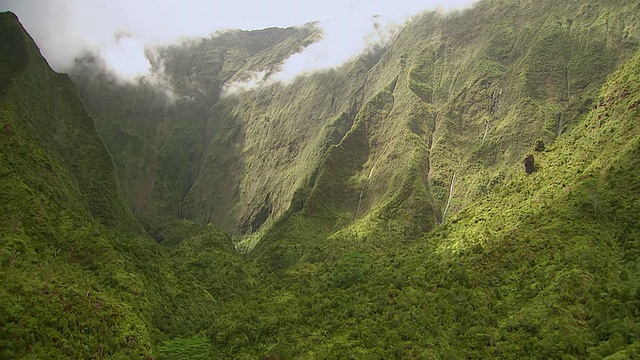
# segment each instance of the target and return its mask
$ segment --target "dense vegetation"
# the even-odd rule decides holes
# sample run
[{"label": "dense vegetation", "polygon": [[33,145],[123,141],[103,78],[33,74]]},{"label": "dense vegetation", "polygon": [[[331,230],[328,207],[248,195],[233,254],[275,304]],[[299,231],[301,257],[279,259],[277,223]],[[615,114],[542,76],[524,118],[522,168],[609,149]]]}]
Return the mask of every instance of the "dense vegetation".
[{"label": "dense vegetation", "polygon": [[141,79],[138,84],[121,83],[99,67],[99,58],[88,55],[79,61],[73,76],[83,101],[67,76],[52,72],[13,14],[0,15],[0,358],[81,358],[448,359],[468,358],[535,359],[634,359],[640,357],[640,120],[640,4],[633,1],[587,1],[579,4],[491,0],[450,16],[428,12],[411,21],[387,47],[367,53],[338,69],[219,97],[225,82],[245,79],[254,71],[275,71],[279,62],[317,37],[314,27],[230,33],[156,49],[157,80]]}]

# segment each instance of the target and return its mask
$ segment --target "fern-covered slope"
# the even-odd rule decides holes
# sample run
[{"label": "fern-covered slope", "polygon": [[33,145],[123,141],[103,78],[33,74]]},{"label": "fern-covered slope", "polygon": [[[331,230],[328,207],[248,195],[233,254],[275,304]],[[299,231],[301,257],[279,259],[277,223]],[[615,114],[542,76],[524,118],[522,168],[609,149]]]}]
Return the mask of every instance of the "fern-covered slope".
[{"label": "fern-covered slope", "polygon": [[[208,83],[176,76],[177,91],[194,91],[188,99],[173,103],[152,87],[107,83],[109,98],[98,98],[100,79],[76,80],[95,115],[109,149],[118,149],[114,156],[129,203],[140,214],[184,216],[234,232],[258,232],[240,243],[254,249],[244,257],[234,252],[230,237],[206,225],[151,216],[144,229],[162,245],[152,243],[122,204],[111,161],[64,76],[52,74],[12,15],[3,14],[2,47],[26,50],[2,54],[2,161],[0,326],[3,357],[240,358],[369,358],[634,359],[640,354],[639,235],[640,174],[638,13],[639,4],[632,1],[565,3],[482,1],[472,9],[449,15],[427,13],[410,22],[387,47],[365,55],[339,69],[302,78],[285,87],[278,83],[223,98],[214,104],[192,100]],[[126,187],[156,161],[166,167],[151,177],[149,192],[141,194]],[[245,64],[253,71],[272,63],[274,46],[259,52]],[[291,32],[277,43],[290,50],[302,46]],[[532,155],[536,171],[527,176],[523,164],[524,155]],[[166,54],[205,43],[184,43]],[[159,118],[147,109],[163,109]],[[12,43],[25,38],[24,49]],[[315,36],[309,28],[303,39]]]},{"label": "fern-covered slope", "polygon": [[[281,249],[267,252],[272,259],[299,258],[306,250],[286,250],[303,248],[339,229],[361,238],[380,233],[407,241],[417,237],[489,193],[493,187],[503,184],[523,172],[522,161],[538,139],[550,146],[558,136],[572,128],[591,108],[607,75],[637,50],[639,34],[636,26],[638,3],[624,1],[592,2],[574,6],[553,2],[538,4],[524,2],[516,6],[497,1],[479,2],[473,9],[447,15],[428,13],[417,18],[403,29],[368,73],[364,105],[360,108],[352,127],[339,144],[329,150],[301,212],[263,237],[264,242],[256,251],[257,256],[268,247]],[[563,92],[557,89],[563,83]]]},{"label": "fern-covered slope", "polygon": [[[0,72],[3,86],[0,103],[0,358],[153,358],[158,344],[169,336],[194,334],[209,324],[216,313],[211,295],[193,285],[187,272],[176,268],[167,251],[155,244],[134,218],[124,203],[112,160],[96,130],[68,76],[53,72],[12,13],[1,13],[0,21]],[[209,252],[219,248],[221,257],[208,256],[216,261],[238,262],[239,256],[231,252],[232,245],[229,237],[201,228],[199,237],[207,240]],[[225,273],[224,282],[231,281],[229,289],[243,286],[231,279],[233,268]],[[195,308],[205,312],[206,316],[193,312]]]},{"label": "fern-covered slope", "polygon": [[[273,84],[219,98],[221,85],[250,77],[253,72],[273,73],[285,57],[318,38],[313,26],[296,29],[271,29],[258,32],[232,32],[157,49],[154,63],[180,100],[173,102],[151,85],[122,85],[89,67],[77,66],[74,77],[116,161],[125,192],[135,213],[183,217],[214,225],[232,233],[248,234],[263,230],[244,242],[250,247],[289,210],[298,211],[317,186],[318,198],[342,208],[325,227],[336,229],[349,224],[354,218],[386,219],[386,229],[412,239],[486,194],[490,188],[509,179],[536,138],[550,144],[587,112],[607,74],[625,61],[638,46],[637,3],[632,1],[584,2],[580,4],[513,2],[495,1],[478,2],[473,8],[451,14],[425,13],[413,20],[385,47],[377,48],[338,69],[301,77],[289,85]],[[350,156],[349,142],[339,145],[350,128],[365,126],[366,156],[354,160]],[[333,152],[353,169],[343,177],[333,175],[322,162]],[[318,182],[324,171],[332,183],[328,194]],[[373,110],[383,112],[367,120]]]},{"label": "fern-covered slope", "polygon": [[[522,170],[508,181],[489,190],[489,194],[416,241],[400,244],[404,237],[391,232],[362,232],[361,226],[350,226],[326,238],[314,234],[318,221],[304,211],[291,217],[269,240],[255,249],[257,263],[275,266],[274,277],[266,276],[263,284],[269,291],[269,300],[261,299],[250,334],[260,334],[261,343],[223,354],[227,356],[268,356],[276,358],[405,358],[409,359],[464,358],[534,359],[544,358],[609,359],[635,359],[640,353],[640,331],[638,254],[640,246],[639,210],[640,98],[640,51],[618,71],[613,74],[597,94],[595,105],[548,149],[534,154],[537,171],[528,176]],[[292,244],[292,237],[317,239],[314,243]],[[281,241],[283,234],[290,242]]]}]

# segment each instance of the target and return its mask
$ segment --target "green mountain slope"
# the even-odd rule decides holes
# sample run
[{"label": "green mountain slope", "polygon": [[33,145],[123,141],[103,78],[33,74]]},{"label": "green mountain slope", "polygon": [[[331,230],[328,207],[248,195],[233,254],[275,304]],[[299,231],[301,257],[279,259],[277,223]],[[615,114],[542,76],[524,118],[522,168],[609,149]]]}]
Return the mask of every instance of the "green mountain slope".
[{"label": "green mountain slope", "polygon": [[[632,25],[637,17],[638,4],[631,2],[595,2],[576,7],[555,3],[510,5],[497,1],[479,3],[472,9],[447,16],[431,13],[419,17],[402,31],[369,72],[365,92],[366,101],[351,129],[337,146],[328,151],[319,175],[301,212],[265,236],[254,254],[274,258],[274,266],[284,266],[281,257],[293,262],[305,253],[307,248],[339,229],[347,235],[364,239],[374,235],[406,241],[414,239],[486,195],[494,186],[506,183],[512,177],[522,172],[521,163],[538,138],[548,145],[575,124],[588,111],[608,73],[637,49],[639,31]],[[607,29],[614,24],[622,30],[614,36]],[[510,47],[499,54],[498,40]],[[561,93],[554,81],[565,85]]]},{"label": "green mountain slope", "polygon": [[[175,266],[167,251],[154,243],[125,206],[111,158],[67,75],[54,73],[48,66],[30,37],[26,34],[13,14],[4,12],[0,16],[0,71],[3,87],[0,96],[0,233],[0,358],[152,358],[156,352],[155,347],[169,336],[195,334],[207,326],[216,315],[214,299],[207,292],[190,281],[191,275]],[[198,228],[200,242],[206,240],[210,261],[231,263],[240,261],[228,237],[211,230]],[[243,272],[232,267],[224,273],[224,284],[229,283],[229,288],[241,288]],[[189,232],[188,227],[174,225],[167,237]],[[221,250],[217,257],[210,254],[215,249]],[[192,309],[206,312],[205,317]]]},{"label": "green mountain slope", "polygon": [[[639,135],[640,51],[605,83],[590,110],[546,150],[534,153],[537,171],[527,176],[521,163],[510,180],[491,189],[487,195],[421,238],[403,243],[391,233],[382,231],[359,236],[358,227],[350,227],[325,238],[316,235],[315,246],[296,246],[278,237],[296,232],[308,237],[313,224],[323,223],[302,210],[257,248],[255,262],[260,272],[241,303],[227,302],[224,309],[231,315],[211,325],[206,332],[217,357],[250,358],[425,358],[474,358],[535,359],[544,358],[633,359],[639,355],[640,315],[638,257],[640,246],[638,170]],[[185,344],[173,341],[173,351],[190,349]],[[197,258],[207,257],[208,249],[202,246]],[[334,209],[317,209],[313,213],[331,213]],[[339,159],[325,162],[325,166],[335,166]],[[279,243],[281,247],[267,248],[269,243]]]},{"label": "green mountain slope", "polygon": [[[0,14],[0,327],[0,358],[80,358],[449,359],[633,359],[640,356],[640,224],[640,121],[639,3],[620,0],[573,3],[491,0],[453,14],[424,13],[412,21],[390,43],[358,57],[338,69],[303,76],[287,85],[275,83],[220,96],[225,83],[246,80],[256,71],[274,72],[283,59],[318,38],[315,27],[227,33],[152,50],[156,77],[125,84],[108,73],[92,55],[79,60],[72,78],[96,123],[88,116],[67,75],[54,74],[12,14]],[[144,229],[130,213],[144,219]]]},{"label": "green mountain slope", "polygon": [[[210,109],[219,97],[223,84],[231,79],[243,80],[241,75],[279,63],[290,54],[309,44],[318,31],[310,24],[306,27],[282,29],[275,28],[256,31],[228,31],[205,39],[191,40],[155,49],[153,65],[157,72],[157,77],[132,83],[122,82],[106,70],[99,59],[90,54],[78,60],[72,76],[91,115],[95,118],[97,127],[114,159],[129,206],[134,213],[146,216],[177,216],[180,205],[198,177],[202,163],[213,137],[217,136],[208,124]],[[233,230],[223,222],[219,226]]]},{"label": "green mountain slope", "polygon": [[[78,66],[73,77],[117,162],[123,186],[135,213],[149,216],[168,215],[212,224],[234,234],[258,233],[243,242],[249,249],[278,221],[314,198],[321,199],[321,205],[307,204],[308,209],[330,206],[329,218],[322,225],[325,235],[363,217],[369,224],[385,224],[381,230],[412,239],[486,194],[492,186],[507,181],[536,138],[550,144],[587,112],[605,78],[638,47],[637,3],[630,1],[588,2],[576,5],[545,2],[540,4],[485,1],[468,10],[448,15],[427,12],[408,24],[387,47],[375,49],[338,69],[299,78],[287,86],[277,83],[218,98],[222,84],[248,78],[256,71],[274,72],[283,59],[318,37],[313,27],[229,33],[159,49],[153,61],[174,92],[177,102],[162,97],[162,92],[151,85],[121,85],[89,67]],[[332,184],[318,184],[326,165],[334,156],[342,159],[338,169],[324,171]],[[361,129],[365,133],[338,146],[349,130],[354,137]],[[352,168],[337,177],[346,164]],[[354,151],[366,152],[350,159]],[[245,60],[237,62],[238,51]]]},{"label": "green mountain slope", "polygon": [[[2,124],[1,181],[1,274],[2,358],[13,358],[28,355],[39,357],[70,356],[86,346],[85,357],[102,350],[106,354],[142,354],[150,352],[149,336],[140,311],[105,288],[108,283],[132,297],[129,285],[117,276],[128,274],[118,258],[114,248],[118,242],[130,242],[133,246],[142,236],[142,230],[122,204],[111,159],[67,76],[53,73],[12,14],[4,12],[1,16],[3,91],[0,107]],[[128,239],[119,239],[118,234],[128,234]]]},{"label": "green mountain slope", "polygon": [[[293,246],[277,236],[296,232],[310,237],[309,224],[319,223],[303,210],[268,239],[281,245],[274,248],[258,244],[256,263],[263,268],[255,288],[242,304],[243,314],[222,331],[213,325],[210,336],[219,357],[315,358],[428,359],[435,358],[566,359],[633,359],[640,355],[640,280],[638,268],[640,245],[639,207],[640,97],[640,51],[618,71],[613,74],[598,93],[593,107],[548,149],[534,154],[537,171],[527,176],[523,168],[508,181],[491,189],[489,194],[418,239],[403,244],[391,233],[381,231],[360,237],[355,226],[323,238],[317,236],[315,246]],[[276,268],[264,269],[265,260]]]}]

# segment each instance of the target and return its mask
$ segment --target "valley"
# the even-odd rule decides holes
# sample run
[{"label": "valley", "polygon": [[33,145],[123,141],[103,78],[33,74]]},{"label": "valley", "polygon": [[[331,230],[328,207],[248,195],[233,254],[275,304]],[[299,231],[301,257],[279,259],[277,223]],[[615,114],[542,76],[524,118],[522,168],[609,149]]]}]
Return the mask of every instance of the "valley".
[{"label": "valley", "polygon": [[[640,353],[640,95],[640,3],[622,0],[572,2],[484,0],[463,11],[421,13],[405,25],[388,43],[377,45],[339,67],[303,75],[285,83],[274,80],[283,61],[319,40],[321,30],[313,24],[251,31],[233,30],[153,48],[153,76],[125,82],[109,71],[98,55],[86,52],[66,75],[53,72],[13,13],[0,13],[0,358],[291,359],[636,359]],[[264,83],[251,84],[257,73]]]}]

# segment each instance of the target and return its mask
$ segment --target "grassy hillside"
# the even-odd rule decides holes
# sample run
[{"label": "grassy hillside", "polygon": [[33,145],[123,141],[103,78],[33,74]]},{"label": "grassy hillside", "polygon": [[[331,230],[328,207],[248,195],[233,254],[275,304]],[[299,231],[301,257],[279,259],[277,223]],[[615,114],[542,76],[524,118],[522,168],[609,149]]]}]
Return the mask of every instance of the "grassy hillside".
[{"label": "grassy hillside", "polygon": [[[187,272],[175,267],[166,250],[155,244],[125,206],[112,161],[68,76],[52,72],[30,37],[26,34],[13,14],[3,12],[0,16],[0,72],[3,86],[0,103],[0,358],[153,358],[160,342],[175,334],[194,335],[206,327],[216,315],[215,302],[207,292],[193,285]],[[200,238],[208,240],[208,252],[219,246],[221,258],[230,261],[239,257],[228,250],[233,247],[228,237],[199,228]],[[174,226],[174,233],[187,233],[184,227]],[[232,281],[228,288],[234,288],[238,285]]]},{"label": "grassy hillside", "polygon": [[[453,14],[425,13],[410,22],[389,45],[358,57],[341,68],[302,77],[287,85],[276,83],[218,98],[224,82],[244,79],[253,71],[274,71],[281,60],[317,37],[314,27],[228,33],[157,49],[154,63],[164,80],[140,80],[138,84],[123,84],[100,68],[99,60],[90,56],[80,59],[73,78],[96,123],[89,116],[68,77],[51,71],[13,14],[0,15],[0,358],[85,358],[394,359],[634,359],[640,357],[640,224],[640,98],[639,3],[620,0],[575,3],[492,0]],[[143,229],[130,210],[145,219]]]},{"label": "grassy hillside", "polygon": [[[302,77],[287,86],[277,83],[219,98],[222,85],[248,79],[257,70],[271,75],[285,58],[319,37],[312,25],[296,29],[269,29],[256,32],[231,32],[155,49],[152,61],[159,77],[166,80],[164,88],[148,79],[139,84],[123,85],[92,65],[90,56],[79,63],[73,75],[108,147],[112,150],[128,201],[135,214],[146,216],[176,216],[214,225],[237,235],[254,234],[243,241],[242,247],[251,248],[277,222],[315,198],[327,200],[325,185],[317,183],[332,157],[350,158],[348,143],[338,145],[368,112],[381,110],[385,114],[366,121],[366,157],[349,161],[350,172],[339,179],[328,177],[350,195],[342,198],[343,191],[333,193],[342,213],[322,226],[329,231],[349,224],[356,218],[364,219],[363,230],[389,232],[413,239],[485,195],[494,186],[508,180],[536,140],[549,144],[573,126],[589,109],[606,77],[632,54],[638,46],[637,3],[632,1],[585,2],[578,4],[493,1],[478,2],[473,8],[450,14],[424,13],[408,24],[391,43],[361,56],[338,69]],[[376,109],[378,99],[389,92],[394,100],[390,108]]]},{"label": "grassy hillside", "polygon": [[[114,159],[130,210],[141,216],[177,216],[182,201],[198,177],[206,151],[216,134],[208,124],[212,105],[218,101],[224,83],[232,79],[243,80],[241,75],[262,69],[268,64],[277,64],[289,55],[310,42],[315,36],[316,31],[311,25],[306,27],[281,29],[275,28],[256,31],[228,31],[200,39],[186,40],[177,44],[154,48],[151,60],[155,73],[153,77],[131,82],[122,82],[105,68],[101,59],[91,54],[78,59],[71,75],[90,114],[95,118],[97,127]],[[223,221],[220,226],[231,229]]]},{"label": "grassy hillside", "polygon": [[[594,106],[550,147],[534,154],[537,171],[527,176],[521,163],[517,174],[427,234],[409,242],[391,232],[361,233],[358,226],[348,227],[327,237],[312,232],[331,231],[317,226],[322,222],[302,211],[294,215],[269,239],[280,246],[269,248],[269,242],[258,244],[256,264],[263,269],[249,297],[242,303],[243,316],[223,331],[211,327],[209,336],[219,357],[315,358],[426,359],[444,358],[555,359],[634,359],[640,355],[640,281],[638,267],[640,228],[636,220],[640,212],[639,172],[640,52],[610,77],[598,94]],[[293,244],[277,240],[295,233],[317,241]],[[341,210],[325,203],[327,215]],[[324,214],[323,209],[314,209],[314,213]],[[351,134],[337,148],[346,145]]]}]

